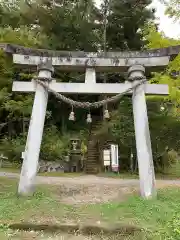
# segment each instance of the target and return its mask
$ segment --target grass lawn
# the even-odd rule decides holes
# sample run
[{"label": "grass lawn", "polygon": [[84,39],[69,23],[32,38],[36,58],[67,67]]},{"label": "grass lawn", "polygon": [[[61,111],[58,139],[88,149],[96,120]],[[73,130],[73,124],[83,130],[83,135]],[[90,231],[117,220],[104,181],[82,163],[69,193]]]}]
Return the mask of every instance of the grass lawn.
[{"label": "grass lawn", "polygon": [[[38,173],[38,176],[42,176],[57,177],[76,177],[84,175],[84,173],[69,173],[53,172],[48,172],[44,173]],[[0,172],[15,173],[20,173],[20,169],[16,168],[0,168]]]},{"label": "grass lawn", "polygon": [[67,214],[71,217],[74,218],[73,207],[69,206],[62,204],[58,201],[58,196],[55,194],[57,186],[56,187],[52,186],[41,186],[37,187],[36,192],[33,197],[26,198],[17,196],[17,179],[9,179],[2,177],[0,179],[0,219],[1,223],[7,223],[22,222],[20,221],[35,223],[33,222],[48,223],[52,223],[56,222],[57,223],[62,221],[66,218]]},{"label": "grass lawn", "polygon": [[16,168],[0,168],[0,172],[5,172],[16,173],[20,173],[20,169]]},{"label": "grass lawn", "polygon": [[17,183],[15,179],[0,178],[0,239],[15,239],[13,238],[3,238],[7,232],[3,224],[7,224],[23,222],[47,224],[49,223],[56,224],[64,222],[74,222],[81,221],[79,222],[89,221],[93,222],[100,221],[104,221],[111,224],[119,222],[127,225],[131,223],[140,227],[143,229],[142,235],[140,236],[124,238],[117,238],[120,239],[136,239],[142,240],[146,239],[169,240],[176,240],[180,239],[180,188],[175,187],[159,191],[157,199],[151,200],[144,200],[134,195],[124,202],[118,203],[113,202],[104,204],[85,205],[75,206],[60,203],[60,198],[58,194],[58,186],[39,186],[34,196],[27,198],[18,197],[16,193]]},{"label": "grass lawn", "polygon": [[89,205],[88,210],[92,215],[100,214],[102,219],[106,221],[113,222],[119,221],[127,224],[132,223],[141,227],[145,230],[145,236],[149,239],[168,239],[179,240],[180,238],[180,188],[170,188],[159,191],[157,199],[151,200],[144,200],[139,197],[130,197],[127,202],[119,203],[113,203],[90,206]]}]

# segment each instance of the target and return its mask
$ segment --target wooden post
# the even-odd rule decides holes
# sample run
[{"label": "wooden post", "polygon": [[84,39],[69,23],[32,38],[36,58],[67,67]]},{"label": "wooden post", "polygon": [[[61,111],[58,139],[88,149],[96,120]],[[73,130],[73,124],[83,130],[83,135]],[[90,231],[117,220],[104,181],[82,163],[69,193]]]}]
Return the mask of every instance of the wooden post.
[{"label": "wooden post", "polygon": [[[43,87],[41,85],[37,84],[34,102],[32,112],[29,128],[24,157],[23,162],[20,179],[19,185],[18,192],[21,195],[28,196],[33,194],[34,190],[34,183],[38,168],[38,164],[40,149],[42,138],[45,118],[48,98],[48,94],[47,90]],[[51,74],[53,71],[52,64],[48,61],[39,65],[39,77],[50,79],[51,79]]]},{"label": "wooden post", "polygon": [[[135,131],[136,145],[139,169],[140,185],[141,196],[145,198],[149,198],[154,196],[156,195],[155,184],[155,178],[153,161],[151,144],[149,128],[146,103],[144,87],[145,84],[141,84],[143,85],[140,85],[134,89],[132,98],[133,104],[133,109],[134,121]],[[131,67],[130,67],[128,72],[131,79],[144,76],[145,69],[143,66],[139,65],[135,65]],[[136,84],[137,80],[133,81],[132,84]]]}]

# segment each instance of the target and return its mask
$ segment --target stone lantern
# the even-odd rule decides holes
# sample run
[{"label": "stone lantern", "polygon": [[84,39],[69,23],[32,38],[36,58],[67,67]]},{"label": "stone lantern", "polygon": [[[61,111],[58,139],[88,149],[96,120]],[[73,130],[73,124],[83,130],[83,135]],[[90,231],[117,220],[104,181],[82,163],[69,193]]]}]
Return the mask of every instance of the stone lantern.
[{"label": "stone lantern", "polygon": [[80,153],[81,151],[81,140],[77,138],[72,138],[71,140],[70,138],[71,146],[71,153]]},{"label": "stone lantern", "polygon": [[70,140],[71,144],[70,153],[70,161],[69,165],[70,169],[70,172],[80,172],[81,170],[81,140],[78,138],[71,138]]}]

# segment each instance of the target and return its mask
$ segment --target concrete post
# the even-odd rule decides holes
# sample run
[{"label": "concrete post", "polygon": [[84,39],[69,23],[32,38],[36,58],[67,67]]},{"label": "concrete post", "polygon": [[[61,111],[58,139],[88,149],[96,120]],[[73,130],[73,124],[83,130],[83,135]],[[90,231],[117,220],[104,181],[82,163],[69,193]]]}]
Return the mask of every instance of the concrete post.
[{"label": "concrete post", "polygon": [[[48,91],[42,86],[38,84],[37,83],[33,107],[30,122],[28,134],[23,162],[20,179],[18,191],[19,194],[24,196],[28,196],[33,194],[34,192],[34,188],[35,178],[37,173],[38,167],[38,163],[40,150],[42,138],[46,113],[47,104],[48,98]],[[42,63],[38,66],[39,75],[37,76],[44,78],[51,79],[51,75],[53,71],[52,63],[50,61],[46,61],[48,62]]]},{"label": "concrete post", "polygon": [[[137,152],[139,172],[140,182],[140,186],[141,196],[145,198],[150,198],[156,195],[155,182],[154,166],[153,161],[151,143],[150,136],[148,119],[147,112],[146,100],[145,97],[144,84],[142,84],[134,89],[132,98],[133,106],[134,123],[135,129],[136,146]],[[128,73],[133,85],[136,84],[140,80],[134,80],[133,82],[133,78],[140,77],[144,76],[145,69],[143,66],[139,65],[135,65],[131,67],[130,66]]]}]

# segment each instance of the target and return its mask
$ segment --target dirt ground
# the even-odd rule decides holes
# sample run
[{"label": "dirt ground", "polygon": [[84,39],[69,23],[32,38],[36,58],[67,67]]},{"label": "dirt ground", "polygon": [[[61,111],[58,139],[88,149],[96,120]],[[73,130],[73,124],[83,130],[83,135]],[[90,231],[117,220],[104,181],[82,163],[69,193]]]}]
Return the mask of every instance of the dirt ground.
[{"label": "dirt ground", "polygon": [[[32,231],[28,232],[18,231],[10,232],[3,235],[0,235],[1,239],[2,240],[51,240],[49,239],[56,240],[118,240],[135,240],[133,236],[118,235],[110,236],[87,236],[75,234],[76,235],[68,234],[61,234],[63,233],[57,234],[47,234],[43,232],[36,232]],[[141,240],[141,239],[142,238],[138,239]]]},{"label": "dirt ground", "polygon": [[68,183],[60,186],[56,187],[56,196],[59,196],[61,202],[68,204],[77,205],[82,204],[86,204],[103,203],[111,201],[121,201],[125,200],[128,195],[137,192],[137,188],[136,187],[128,186],[122,186],[103,184],[105,185],[95,184],[89,184],[85,186],[84,185],[74,184],[73,185]]},{"label": "dirt ground", "polygon": [[[64,203],[76,205],[77,204],[85,204],[102,203],[112,201],[124,201],[129,195],[134,194],[139,194],[139,179],[125,179],[115,178],[101,177],[90,175],[83,175],[85,176],[71,177],[47,177],[39,176],[35,179],[37,184],[49,184],[55,186],[54,195],[59,196],[59,200]],[[180,186],[180,180],[157,180],[156,183],[157,188],[161,188],[171,186]],[[19,174],[14,173],[0,172],[0,176],[3,176],[11,178],[19,178]]]},{"label": "dirt ground", "polygon": [[23,231],[19,232],[15,231],[13,232],[9,232],[9,233],[4,235],[4,239],[3,240],[9,239],[12,240],[46,240],[50,239],[57,240],[83,240],[87,239],[92,240],[90,239],[96,240],[100,239],[95,237],[93,238],[87,237],[85,236],[65,234],[51,234],[53,235],[42,233],[44,232],[32,232],[34,231],[27,232]]}]

